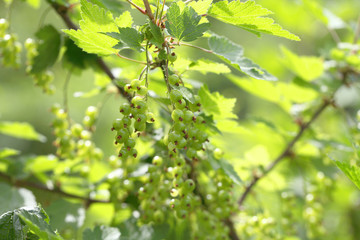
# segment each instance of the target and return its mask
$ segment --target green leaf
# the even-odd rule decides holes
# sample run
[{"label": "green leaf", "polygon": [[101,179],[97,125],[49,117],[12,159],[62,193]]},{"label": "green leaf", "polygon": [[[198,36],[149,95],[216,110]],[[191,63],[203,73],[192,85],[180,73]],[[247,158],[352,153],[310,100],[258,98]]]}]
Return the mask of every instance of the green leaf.
[{"label": "green leaf", "polygon": [[33,61],[34,63],[31,70],[31,73],[38,73],[44,71],[55,63],[59,54],[61,42],[61,37],[58,31],[51,25],[46,25],[39,30],[36,34],[36,36],[40,41],[37,50],[38,53],[35,57]]},{"label": "green leaf", "polygon": [[219,20],[236,26],[251,32],[259,36],[260,36],[260,33],[265,33],[277,36],[286,38],[297,41],[301,41],[299,37],[285,30],[279,25],[274,23],[274,19],[263,17],[273,13],[272,12],[258,5],[253,1],[240,2],[240,0],[230,1],[224,0],[216,3],[211,6],[208,12],[209,16],[213,17]]},{"label": "green leaf", "polygon": [[66,50],[63,57],[64,63],[69,65],[70,70],[74,67],[81,68],[79,69],[84,69],[88,67],[88,64],[94,63],[95,64],[97,59],[97,55],[87,53],[81,50],[71,39],[67,38],[66,37],[64,46],[66,47]]},{"label": "green leaf", "polygon": [[133,19],[130,12],[128,11],[124,11],[126,12],[123,12],[120,16],[115,19],[115,22],[118,27],[122,27],[123,28],[127,27],[131,27],[133,23]]},{"label": "green leaf", "polygon": [[209,46],[213,53],[217,55],[226,62],[232,65],[237,69],[254,78],[264,80],[276,80],[276,77],[275,77],[259,66],[251,61],[251,60],[243,56],[243,48],[239,45],[222,36],[218,36],[214,34],[214,35],[209,38],[208,41]]},{"label": "green leaf", "polygon": [[24,226],[21,222],[19,216],[15,215],[13,211],[12,211],[4,213],[0,217],[0,233],[1,239],[8,240],[6,239],[17,240],[21,240],[26,239],[26,232],[24,228]]},{"label": "green leaf", "polygon": [[96,4],[102,8],[103,8],[112,12],[112,13],[117,15],[121,13],[123,9],[123,3],[119,0],[89,0],[93,3]]},{"label": "green leaf", "polygon": [[348,162],[344,162],[336,161],[335,162],[338,168],[340,168],[351,181],[360,189],[360,167],[352,165]]},{"label": "green leaf", "polygon": [[[142,34],[135,29],[133,28],[128,27],[124,28],[118,28],[119,32],[120,33],[114,32],[110,32],[105,34],[115,39],[119,40],[121,44],[121,48],[127,48],[125,47],[131,48],[138,51],[142,51],[144,49],[141,45],[142,41],[143,43],[144,38],[143,34]],[[116,45],[119,46],[119,43]]]},{"label": "green leaf", "polygon": [[116,54],[117,50],[113,48],[117,43],[118,41],[102,33],[111,32],[117,32],[118,28],[116,25],[112,15],[108,10],[108,12],[96,5],[91,4],[85,0],[81,0],[81,13],[82,19],[80,22],[80,30],[63,30],[78,46],[86,52],[101,55],[105,55]]},{"label": "green leaf", "polygon": [[38,9],[40,6],[40,0],[25,0],[27,4],[28,4],[32,7],[36,9]]},{"label": "green leaf", "polygon": [[41,208],[37,207],[32,209],[21,208],[17,210],[15,210],[15,214],[19,215],[20,217],[24,222],[36,235],[40,237],[40,239],[55,240],[61,240],[62,238],[54,232],[51,228],[49,224],[49,219],[45,211]]},{"label": "green leaf", "polygon": [[22,122],[12,122],[2,121],[4,122],[0,122],[0,133],[8,135],[14,137],[30,140],[37,140],[42,142],[46,142],[46,137],[36,132],[34,129],[30,124]]},{"label": "green leaf", "polygon": [[166,28],[171,35],[179,40],[188,41],[188,42],[193,41],[202,36],[205,31],[209,28],[209,23],[203,23],[199,24],[201,17],[197,14],[193,8],[189,6],[185,6],[185,7],[181,12],[179,5],[176,3],[172,3],[166,14],[167,18],[166,24]]},{"label": "green leaf", "polygon": [[189,70],[193,71],[197,71],[203,74],[209,73],[222,74],[229,73],[232,71],[224,64],[216,62],[206,59],[201,59],[194,62],[189,66]]},{"label": "green leaf", "polygon": [[199,89],[198,95],[200,96],[202,107],[204,111],[207,115],[213,115],[215,120],[232,119],[237,118],[237,116],[232,112],[233,108],[235,105],[236,99],[228,99],[223,96],[218,92],[216,92],[210,93],[210,92],[206,85],[205,85]]},{"label": "green leaf", "polygon": [[305,56],[298,56],[286,48],[282,46],[282,51],[284,55],[284,60],[283,62],[285,66],[295,74],[303,79],[307,81],[311,81],[319,77],[323,74],[324,70],[323,59],[317,57]]},{"label": "green leaf", "polygon": [[173,86],[173,88],[179,90],[184,98],[191,103],[194,103],[195,101],[194,96],[192,92],[189,88],[182,86]]},{"label": "green leaf", "polygon": [[32,173],[39,173],[54,170],[57,166],[58,162],[58,158],[54,155],[46,155],[44,156],[38,156],[31,158],[27,159],[26,164],[25,170]]},{"label": "green leaf", "polygon": [[164,38],[162,34],[161,29],[155,24],[152,21],[149,23],[150,27],[150,31],[152,35],[152,38],[150,40],[151,43],[155,45],[159,48],[162,48],[162,44],[164,43]]},{"label": "green leaf", "polygon": [[202,15],[207,13],[210,6],[211,6],[212,0],[201,0],[197,1],[193,1],[188,4],[188,6],[192,7],[196,12],[198,15]]},{"label": "green leaf", "polygon": [[107,227],[103,226],[99,227],[100,226],[96,226],[93,231],[89,229],[86,229],[83,233],[83,240],[119,240],[121,235],[118,229],[116,228]]},{"label": "green leaf", "polygon": [[16,155],[18,155],[20,152],[21,151],[9,148],[3,148],[1,149],[0,150],[0,159]]}]

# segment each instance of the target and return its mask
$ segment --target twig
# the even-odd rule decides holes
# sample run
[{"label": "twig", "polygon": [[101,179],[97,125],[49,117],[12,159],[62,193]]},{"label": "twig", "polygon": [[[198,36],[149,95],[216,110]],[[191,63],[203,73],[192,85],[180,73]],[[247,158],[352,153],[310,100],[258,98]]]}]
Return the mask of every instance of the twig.
[{"label": "twig", "polygon": [[67,112],[67,117],[69,122],[70,122],[70,118],[68,104],[68,88],[69,82],[72,74],[73,66],[69,71],[67,75],[66,76],[66,77],[63,88],[63,103],[65,112]]},{"label": "twig", "polygon": [[146,10],[145,10],[134,3],[130,0],[127,0],[128,4],[129,3],[143,14],[146,15],[147,15]]},{"label": "twig", "polygon": [[208,53],[213,53],[213,51],[197,46],[191,44],[180,42],[178,42],[177,45],[182,46],[186,46],[198,49]]},{"label": "twig", "polygon": [[144,6],[145,4],[146,13],[150,19],[152,21],[156,24],[155,20],[154,22],[154,17],[149,3],[148,0],[143,0]]},{"label": "twig", "polygon": [[316,110],[308,122],[301,124],[300,128],[298,132],[294,138],[289,142],[285,148],[277,158],[266,167],[262,174],[254,175],[252,180],[246,187],[244,192],[241,196],[238,202],[239,207],[241,207],[254,186],[255,186],[257,182],[268,174],[280,161],[286,157],[290,156],[292,153],[292,148],[302,136],[303,134],[310,126],[319,116],[326,108],[334,103],[334,96],[337,91],[342,85],[346,83],[346,79],[349,72],[343,72],[341,81],[342,83],[333,93],[329,99],[324,99],[322,104]]},{"label": "twig", "polygon": [[107,200],[102,200],[92,199],[68,193],[65,192],[60,189],[57,188],[51,189],[43,185],[36,183],[23,180],[15,180],[10,176],[4,173],[0,172],[0,178],[9,183],[13,186],[25,188],[36,189],[42,190],[43,191],[52,193],[60,195],[66,197],[77,199],[84,201],[88,206],[88,204],[97,203],[109,203],[109,201]]},{"label": "twig", "polygon": [[[68,7],[59,4],[54,2],[50,3],[53,8],[63,20],[68,28],[76,30],[79,28],[72,22],[67,13],[69,9]],[[119,86],[115,83],[115,77],[112,73],[110,69],[103,60],[102,58],[98,57],[97,62],[102,71],[106,73],[113,83],[117,88],[120,94],[127,99],[130,100],[130,98],[128,94],[124,91],[124,89]]]},{"label": "twig", "polygon": [[148,63],[141,61],[140,61],[133,59],[129,58],[119,54],[118,52],[116,55],[117,56],[123,59],[137,63],[145,65]]},{"label": "twig", "polygon": [[357,44],[358,38],[359,40],[360,32],[360,16],[359,16],[355,31],[355,35],[354,37],[353,44]]}]

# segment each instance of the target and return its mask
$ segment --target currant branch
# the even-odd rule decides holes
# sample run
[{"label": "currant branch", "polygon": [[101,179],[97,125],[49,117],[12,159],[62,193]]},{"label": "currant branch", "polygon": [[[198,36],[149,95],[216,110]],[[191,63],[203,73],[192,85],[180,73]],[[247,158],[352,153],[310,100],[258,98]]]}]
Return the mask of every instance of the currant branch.
[{"label": "currant branch", "polygon": [[[79,29],[77,25],[73,23],[68,14],[68,12],[70,8],[66,6],[53,2],[49,3],[52,7],[65,23],[68,28],[76,30]],[[130,101],[132,97],[128,95],[124,90],[124,89],[119,86],[114,82],[116,78],[113,74],[110,69],[107,65],[102,58],[98,57],[97,62],[99,66],[102,70],[112,81],[117,88],[119,92],[122,96]],[[136,63],[146,64],[145,62],[135,61],[137,60],[130,59],[119,54],[117,54],[117,56],[127,60],[134,61],[138,62]]]},{"label": "currant branch", "polygon": [[82,196],[72,194],[65,192],[58,188],[56,188],[52,189],[40,184],[23,180],[15,180],[10,176],[4,173],[0,172],[0,178],[9,183],[13,186],[20,188],[35,189],[60,195],[64,197],[67,197],[84,201],[88,207],[91,203],[109,203],[109,201],[107,200],[103,200],[93,199]]},{"label": "currant branch", "polygon": [[343,85],[346,85],[347,75],[352,72],[347,71],[342,73],[341,83],[338,87],[333,93],[330,98],[324,98],[322,104],[317,108],[312,116],[309,121],[300,125],[300,128],[295,137],[287,144],[285,148],[275,160],[270,163],[260,175],[258,174],[256,175],[254,174],[252,179],[245,189],[244,193],[241,196],[238,202],[239,207],[241,207],[248,196],[257,183],[259,181],[267,175],[271,171],[284,159],[292,155],[292,149],[302,136],[307,129],[309,129],[312,124],[324,111],[328,107],[334,104],[334,96],[339,88]]}]

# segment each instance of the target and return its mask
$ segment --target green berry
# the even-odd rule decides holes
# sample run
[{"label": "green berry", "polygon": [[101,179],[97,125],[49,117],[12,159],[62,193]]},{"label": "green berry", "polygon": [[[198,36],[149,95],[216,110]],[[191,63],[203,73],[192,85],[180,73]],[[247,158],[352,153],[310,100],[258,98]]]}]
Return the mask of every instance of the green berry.
[{"label": "green berry", "polygon": [[184,117],[184,115],[183,111],[179,110],[180,109],[176,109],[172,112],[171,116],[174,122],[178,122],[181,121],[179,122],[183,121]]},{"label": "green berry", "polygon": [[168,77],[168,79],[170,83],[170,84],[175,85],[177,85],[178,87],[180,80],[179,76],[178,76],[175,74],[171,75]]},{"label": "green berry", "polygon": [[124,115],[129,115],[131,110],[130,104],[128,103],[123,103],[120,107],[119,111]]},{"label": "green berry", "polygon": [[152,123],[155,122],[155,117],[153,113],[149,112],[146,114],[147,121],[148,123]]},{"label": "green berry", "polygon": [[168,56],[168,60],[172,63],[176,61],[177,59],[177,54],[176,56],[175,52],[173,52]]},{"label": "green berry", "polygon": [[152,164],[156,166],[161,166],[163,162],[163,159],[161,157],[157,156],[155,156],[152,161]]},{"label": "green berry", "polygon": [[133,79],[135,80],[132,80],[130,84],[133,89],[136,90],[139,86],[140,88],[141,82],[141,81],[137,79]]},{"label": "green berry", "polygon": [[177,102],[183,98],[181,92],[177,90],[172,90],[170,93],[170,100],[173,102]]}]

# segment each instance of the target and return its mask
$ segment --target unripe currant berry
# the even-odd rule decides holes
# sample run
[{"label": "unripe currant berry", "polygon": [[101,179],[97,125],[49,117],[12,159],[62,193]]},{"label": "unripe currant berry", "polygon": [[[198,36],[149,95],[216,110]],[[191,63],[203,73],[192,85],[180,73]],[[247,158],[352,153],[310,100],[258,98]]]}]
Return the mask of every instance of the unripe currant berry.
[{"label": "unripe currant berry", "polygon": [[181,133],[186,129],[186,125],[184,123],[180,122],[176,122],[173,127],[174,129],[174,131],[178,132],[176,133]]},{"label": "unripe currant berry", "polygon": [[131,126],[131,119],[129,117],[125,117],[125,115],[121,120],[121,124],[123,128],[129,128],[127,127]]},{"label": "unripe currant berry", "polygon": [[171,116],[174,122],[180,122],[178,121],[182,122],[184,118],[184,114],[183,111],[179,110],[180,109],[176,109],[172,112]]},{"label": "unripe currant berry", "polygon": [[186,154],[186,156],[190,158],[190,159],[194,158],[197,154],[196,150],[193,148],[188,148]]},{"label": "unripe currant berry", "polygon": [[123,124],[122,119],[119,118],[117,119],[113,122],[113,126],[112,130],[118,130],[122,128],[123,128]]},{"label": "unripe currant berry", "polygon": [[145,114],[139,113],[136,117],[135,121],[140,124],[146,123],[147,119],[147,116]]},{"label": "unripe currant berry", "polygon": [[335,60],[340,61],[345,59],[345,53],[344,51],[337,48],[333,48],[330,52],[330,54],[331,58]]},{"label": "unripe currant berry", "polygon": [[159,167],[163,164],[163,159],[159,156],[155,156],[152,161],[152,164]]},{"label": "unripe currant berry", "polygon": [[183,209],[179,209],[175,211],[177,212],[176,213],[177,217],[184,219],[187,218],[188,214],[188,211]]},{"label": "unripe currant berry", "polygon": [[181,138],[182,140],[182,136],[177,132],[173,131],[169,133],[169,140],[172,142],[176,142],[180,140]]},{"label": "unripe currant berry", "polygon": [[165,217],[163,212],[160,210],[156,210],[153,217],[155,222],[155,223],[159,224],[163,222],[164,222]]},{"label": "unripe currant berry", "polygon": [[184,138],[182,138],[177,142],[176,146],[178,149],[182,149],[186,146],[187,142]]},{"label": "unripe currant berry", "polygon": [[217,159],[221,159],[223,155],[223,154],[222,150],[218,148],[216,148],[213,153],[215,158]]},{"label": "unripe currant berry", "polygon": [[175,189],[176,188],[180,188],[184,182],[182,178],[175,178],[174,180],[173,178],[172,185]]},{"label": "unripe currant berry", "polygon": [[175,103],[175,108],[181,110],[183,110],[186,106],[186,101],[183,99],[180,100],[176,102]]},{"label": "unripe currant berry", "polygon": [[176,61],[177,59],[177,54],[176,56],[175,52],[173,52],[168,56],[168,60],[172,63]]},{"label": "unripe currant berry", "polygon": [[86,115],[90,117],[91,118],[96,118],[98,114],[98,109],[94,106],[89,106],[86,111]]},{"label": "unripe currant berry", "polygon": [[170,202],[170,208],[177,210],[180,206],[180,201],[177,199],[171,199]]},{"label": "unripe currant berry", "polygon": [[76,137],[80,137],[81,133],[83,130],[83,128],[81,124],[75,123],[77,124],[75,124],[71,127],[71,131],[72,135]]},{"label": "unripe currant berry", "polygon": [[126,115],[126,116],[130,114],[131,108],[129,103],[123,103],[120,107],[119,111],[124,115]]},{"label": "unripe currant berry", "polygon": [[170,100],[175,103],[176,102],[177,102],[182,99],[182,95],[180,91],[176,90],[172,90],[170,93]]},{"label": "unripe currant berry", "polygon": [[188,123],[192,121],[194,117],[194,116],[193,112],[189,111],[190,110],[185,110],[184,113],[184,121]]},{"label": "unripe currant berry", "polygon": [[118,130],[116,138],[116,141],[119,143],[124,143],[129,137],[129,133],[127,129],[121,129],[119,130]]},{"label": "unripe currant berry", "polygon": [[179,76],[175,75],[177,74],[173,74],[169,76],[168,79],[170,83],[170,84],[178,86],[180,82],[180,80]]},{"label": "unripe currant berry", "polygon": [[136,90],[139,86],[140,88],[141,82],[141,81],[137,79],[133,79],[135,80],[132,80],[130,84],[133,89]]},{"label": "unripe currant berry", "polygon": [[185,161],[182,157],[177,157],[175,160],[175,165],[181,167],[179,166],[184,166],[186,162]]},{"label": "unripe currant berry", "polygon": [[144,122],[140,122],[136,121],[134,124],[135,131],[137,132],[141,132],[145,130],[146,128],[146,123]]},{"label": "unripe currant berry", "polygon": [[131,138],[128,138],[124,143],[124,144],[126,147],[131,149],[132,148],[135,146],[135,140]]},{"label": "unripe currant berry", "polygon": [[152,112],[148,112],[146,115],[147,121],[148,123],[152,123],[155,122],[155,117],[153,113]]},{"label": "unripe currant berry", "polygon": [[145,96],[147,94],[148,90],[148,88],[144,86],[139,86],[137,91],[139,95]]},{"label": "unripe currant berry", "polygon": [[126,84],[124,87],[124,91],[128,93],[130,93],[134,92],[134,90],[131,86],[130,84]]},{"label": "unripe currant berry", "polygon": [[80,138],[85,140],[89,140],[90,139],[92,134],[91,133],[90,131],[86,130],[82,130],[80,134]]},{"label": "unripe currant berry", "polygon": [[173,188],[170,190],[170,195],[173,197],[177,197],[179,195],[179,191],[177,189]]}]

